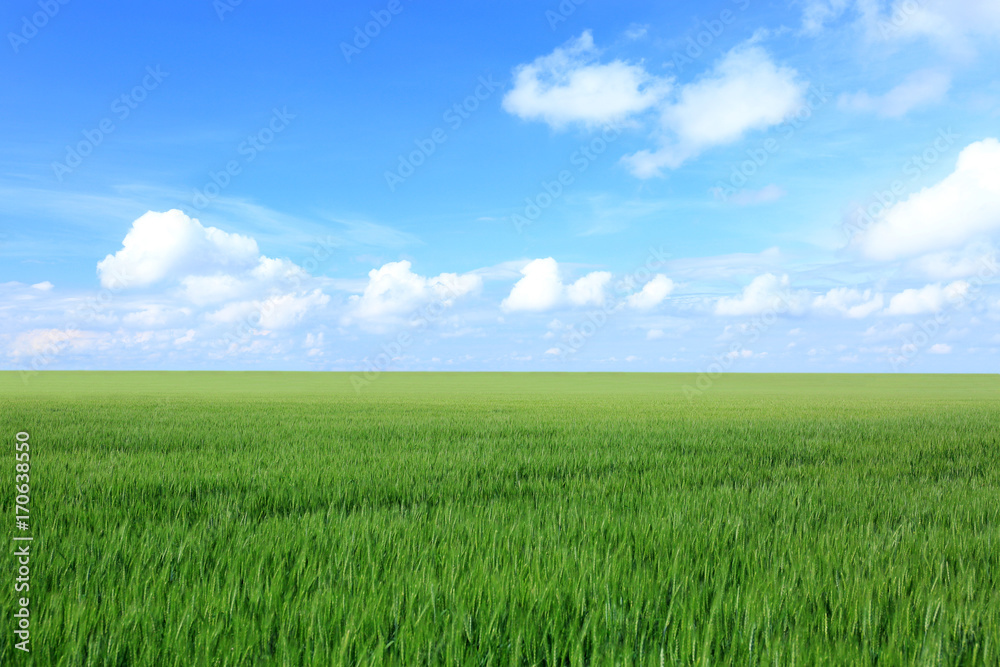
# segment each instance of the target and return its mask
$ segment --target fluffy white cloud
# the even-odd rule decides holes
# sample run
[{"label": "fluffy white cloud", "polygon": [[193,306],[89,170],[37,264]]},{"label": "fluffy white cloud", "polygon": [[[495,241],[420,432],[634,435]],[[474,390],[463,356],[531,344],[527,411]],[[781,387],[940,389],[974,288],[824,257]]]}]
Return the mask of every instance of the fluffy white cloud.
[{"label": "fluffy white cloud", "polygon": [[503,300],[501,307],[506,311],[543,311],[551,309],[558,305],[562,297],[564,288],[559,276],[558,264],[552,257],[533,260],[521,269],[522,277],[513,287],[507,298]]},{"label": "fluffy white cloud", "polygon": [[296,264],[288,260],[279,258],[275,259],[261,256],[256,266],[249,273],[255,279],[268,283],[279,282],[293,282],[300,281],[308,277],[308,273]]},{"label": "fluffy white cloud", "polygon": [[744,289],[739,297],[721,297],[716,301],[715,314],[726,316],[738,316],[757,315],[772,310],[778,312],[796,312],[801,310],[804,294],[790,291],[788,275],[777,276],[768,273],[756,277]]},{"label": "fluffy white cloud", "polygon": [[968,145],[959,155],[955,170],[939,183],[924,189],[893,205],[876,218],[871,226],[856,236],[856,243],[865,255],[873,259],[886,261],[944,249],[958,247],[979,236],[1000,230],[1000,143],[993,137]]},{"label": "fluffy white cloud", "polygon": [[640,291],[631,295],[627,299],[627,304],[631,307],[636,309],[647,310],[659,305],[675,288],[675,284],[666,276],[662,274],[657,274],[654,278],[647,282]]},{"label": "fluffy white cloud", "polygon": [[612,277],[611,272],[597,271],[589,273],[567,287],[566,292],[569,301],[575,305],[603,305],[606,298],[606,288]]},{"label": "fluffy white cloud", "polygon": [[664,145],[656,151],[643,150],[623,159],[637,177],[646,178],[659,175],[663,168],[675,168],[708,148],[737,141],[749,131],[763,129],[778,124],[803,105],[807,84],[799,80],[798,73],[792,68],[777,65],[763,48],[749,42],[732,49],[717,63],[709,74],[694,82],[680,88],[676,101],[662,107],[662,125],[665,132]]},{"label": "fluffy white cloud", "polygon": [[411,313],[433,301],[447,307],[452,305],[455,300],[478,290],[482,287],[482,279],[479,275],[446,273],[433,277],[420,276],[412,271],[410,261],[391,262],[369,272],[369,281],[361,295],[354,295],[349,298],[350,309],[344,320],[345,325],[357,320],[370,323],[383,323]]},{"label": "fluffy white cloud", "polygon": [[927,352],[934,354],[948,354],[952,352],[952,346],[948,344],[942,343],[936,343],[929,348]]},{"label": "fluffy white cloud", "polygon": [[591,272],[569,285],[564,285],[560,277],[558,263],[552,257],[532,260],[521,269],[522,278],[516,282],[507,298],[502,301],[501,306],[504,311],[530,311],[539,312],[553,309],[567,301],[573,305],[602,305],[606,298],[606,288],[611,279],[611,274],[607,272]]},{"label": "fluffy white cloud", "polygon": [[907,289],[892,297],[886,312],[890,315],[914,315],[940,312],[947,304],[958,305],[963,301],[968,293],[970,286],[966,281],[956,281],[944,286],[939,283],[928,285],[922,288],[915,288]]},{"label": "fluffy white cloud", "polygon": [[258,263],[259,251],[256,241],[249,237],[225,232],[213,227],[205,227],[196,219],[192,219],[179,210],[175,209],[163,213],[150,211],[134,221],[122,244],[122,249],[100,261],[96,267],[103,287],[145,287],[169,278],[180,278],[187,275],[247,269]]},{"label": "fluffy white cloud", "polygon": [[663,168],[675,168],[708,148],[737,141],[748,132],[776,125],[802,106],[807,86],[792,68],[777,65],[766,51],[751,40],[729,51],[705,76],[676,90],[671,80],[650,75],[642,66],[618,60],[605,64],[597,63],[598,53],[589,30],[575,40],[515,70],[515,86],[503,99],[504,110],[528,120],[541,120],[558,129],[573,122],[590,126],[633,118],[639,113],[654,109],[658,112],[662,147],[655,151],[643,150],[623,159],[635,175],[646,178],[659,174]]},{"label": "fluffy white cloud", "polygon": [[863,112],[871,112],[884,117],[899,117],[918,107],[939,102],[943,100],[951,85],[951,77],[947,72],[936,69],[926,69],[912,73],[900,84],[881,95],[873,96],[864,90],[853,94],[843,94],[837,102],[842,109]]},{"label": "fluffy white cloud", "polygon": [[[150,211],[135,221],[123,240],[122,249],[98,263],[98,270],[103,286],[117,288],[148,288],[161,283],[168,287],[159,298],[161,303],[139,307],[122,315],[122,322],[128,326],[158,328],[202,317],[210,325],[243,323],[266,329],[290,327],[302,320],[308,310],[322,308],[330,298],[314,285],[303,284],[315,281],[307,272],[289,260],[261,256],[255,239],[204,225],[178,210],[163,213]],[[194,338],[186,335],[178,339],[186,343]],[[204,307],[214,308],[209,312],[201,312]]]},{"label": "fluffy white cloud", "polygon": [[652,76],[641,66],[618,60],[605,64],[597,63],[598,53],[589,30],[577,38],[528,64],[519,66],[514,72],[514,87],[504,96],[502,105],[505,110],[527,120],[541,120],[557,128],[573,123],[594,125],[623,119],[654,106],[669,88],[669,82]]},{"label": "fluffy white cloud", "polygon": [[882,309],[884,305],[884,297],[880,294],[873,294],[871,289],[861,292],[855,289],[841,287],[829,290],[825,295],[817,296],[813,302],[813,307],[821,311],[833,311],[849,318],[864,318]]}]

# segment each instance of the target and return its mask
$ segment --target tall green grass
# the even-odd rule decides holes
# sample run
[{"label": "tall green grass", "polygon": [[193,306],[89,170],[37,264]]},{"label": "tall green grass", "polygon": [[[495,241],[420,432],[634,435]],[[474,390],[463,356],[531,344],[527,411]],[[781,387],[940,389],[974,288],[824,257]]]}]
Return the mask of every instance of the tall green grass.
[{"label": "tall green grass", "polygon": [[[696,378],[682,375],[385,374],[359,395],[341,374],[249,373],[42,373],[23,384],[16,374],[0,374],[0,423],[10,444],[16,431],[29,431],[32,445],[32,655],[14,651],[10,631],[0,646],[0,664],[70,665],[619,664],[859,665],[1000,664],[1000,380],[995,376],[726,376],[692,402],[680,390]],[[15,593],[4,583],[0,603],[11,632]],[[8,497],[13,502],[13,444],[5,449]],[[0,582],[12,580],[13,559],[8,557]]]}]

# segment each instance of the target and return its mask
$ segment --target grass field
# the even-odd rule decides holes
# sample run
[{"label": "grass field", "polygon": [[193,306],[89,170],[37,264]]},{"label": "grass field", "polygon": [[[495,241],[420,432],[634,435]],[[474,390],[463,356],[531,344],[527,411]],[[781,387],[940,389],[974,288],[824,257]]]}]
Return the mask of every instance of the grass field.
[{"label": "grass field", "polygon": [[[51,373],[23,380],[15,373],[0,373],[0,418],[5,436],[5,506],[13,504],[14,433],[31,433],[32,654],[15,651],[9,629],[0,645],[0,665],[638,664],[843,665],[1000,665],[1000,376],[729,375],[691,401],[680,391],[694,376],[653,374],[385,374],[358,395],[344,374],[252,373]],[[1,572],[3,617],[12,631],[14,560],[8,556]]]}]

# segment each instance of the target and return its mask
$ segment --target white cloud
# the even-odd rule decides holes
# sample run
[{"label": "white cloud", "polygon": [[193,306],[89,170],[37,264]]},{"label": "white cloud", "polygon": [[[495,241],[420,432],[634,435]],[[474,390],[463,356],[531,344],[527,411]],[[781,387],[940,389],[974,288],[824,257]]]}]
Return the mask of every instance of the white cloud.
[{"label": "white cloud", "polygon": [[[201,315],[208,324],[232,324],[244,322],[265,329],[290,327],[302,320],[308,310],[325,306],[330,298],[316,287],[316,280],[292,261],[262,256],[253,238],[209,227],[175,209],[162,213],[150,211],[136,220],[122,242],[122,249],[97,264],[102,285],[113,288],[148,288],[163,283],[168,288],[158,297],[159,303],[126,307],[121,320],[125,325],[163,329],[179,320],[193,320]],[[198,313],[204,307],[214,308],[211,312]],[[183,342],[190,342],[191,338],[182,335]]]},{"label": "white cloud", "polygon": [[36,329],[22,332],[15,337],[8,347],[8,355],[14,358],[31,357],[38,358],[44,367],[47,361],[65,353],[72,353],[84,351],[91,348],[99,335],[94,332],[71,329],[54,329]]},{"label": "white cloud", "polygon": [[30,285],[33,288],[40,291],[47,292],[52,290],[54,286],[52,282],[46,281]]},{"label": "white cloud", "polygon": [[200,306],[219,304],[223,302],[250,298],[257,295],[279,292],[289,293],[300,287],[311,278],[308,273],[291,261],[284,259],[276,259],[260,256],[253,267],[239,272],[229,273],[217,273],[209,275],[189,275],[180,279],[181,290],[180,294],[185,300]]},{"label": "white cloud", "polygon": [[807,0],[804,5],[803,14],[803,31],[812,35],[819,34],[828,22],[839,17],[848,6],[849,0]]},{"label": "white cloud", "polygon": [[649,340],[656,340],[661,339],[666,335],[662,329],[652,329],[647,332],[646,339]]},{"label": "white cloud", "polygon": [[819,310],[833,311],[849,318],[864,318],[882,309],[884,305],[884,297],[880,294],[873,294],[871,290],[865,290],[863,293],[855,289],[841,287],[831,289],[824,295],[817,296],[813,302],[813,307]]},{"label": "white cloud", "polygon": [[648,34],[648,25],[634,24],[625,31],[625,37],[630,40],[635,40],[643,38]]},{"label": "white cloud", "polygon": [[301,267],[286,259],[275,259],[261,256],[257,264],[250,272],[251,276],[260,281],[269,283],[278,282],[292,282],[305,279],[309,276]]},{"label": "white cloud", "polygon": [[123,323],[144,328],[162,327],[174,320],[190,316],[191,312],[188,308],[175,308],[167,307],[162,305],[154,304],[146,307],[141,310],[132,312],[124,315],[122,319]]},{"label": "white cloud", "polygon": [[972,53],[971,40],[974,36],[1000,37],[1000,4],[989,0],[898,0],[888,3],[866,0],[858,3],[869,38],[878,41],[893,41],[926,38],[943,49],[963,55]]},{"label": "white cloud", "polygon": [[506,312],[521,311],[531,311],[540,312],[552,309],[567,301],[573,305],[602,305],[606,298],[605,290],[611,279],[611,274],[607,272],[591,272],[568,286],[564,285],[560,277],[558,263],[552,257],[532,260],[521,269],[522,278],[516,282],[507,298],[502,301],[501,306]]},{"label": "white cloud", "polygon": [[912,267],[933,280],[949,280],[969,277],[977,274],[986,277],[1000,273],[1000,268],[995,250],[988,244],[973,244],[959,251],[945,251],[927,254],[914,259],[911,263]]},{"label": "white cloud", "polygon": [[903,116],[911,110],[918,107],[939,102],[943,100],[951,85],[950,73],[936,69],[926,69],[911,73],[903,82],[882,95],[872,96],[864,90],[853,94],[844,94],[838,99],[838,104],[842,109],[861,112],[871,112],[881,116],[893,118]]},{"label": "white cloud", "polygon": [[622,159],[637,177],[646,178],[659,175],[663,168],[675,168],[708,148],[737,141],[748,132],[763,129],[778,124],[803,105],[807,85],[799,80],[797,72],[791,68],[777,65],[763,48],[749,42],[730,50],[705,77],[680,88],[676,101],[662,107],[661,123],[665,134],[662,148],[655,151],[644,150]]},{"label": "white cloud", "polygon": [[929,348],[927,352],[934,354],[948,354],[952,352],[952,346],[948,344],[942,343],[936,343]]},{"label": "white cloud", "polygon": [[611,273],[603,271],[597,271],[586,275],[567,287],[566,293],[569,301],[575,305],[603,305],[606,298],[605,290],[612,277]]},{"label": "white cloud", "polygon": [[856,243],[865,255],[873,259],[887,261],[929,252],[958,247],[979,236],[1000,230],[1000,143],[993,137],[968,145],[959,155],[955,170],[940,182],[921,191],[890,207],[877,217],[872,225],[856,237]]},{"label": "white cloud", "polygon": [[519,66],[514,71],[514,87],[504,96],[502,105],[505,110],[526,120],[542,120],[557,129],[572,123],[595,125],[623,119],[653,107],[669,88],[669,82],[652,76],[641,66],[618,60],[605,64],[596,62],[599,55],[590,31],[585,31],[580,37],[529,64]]},{"label": "white cloud", "polygon": [[944,286],[939,283],[928,285],[922,288],[915,288],[907,289],[892,297],[886,313],[890,315],[914,315],[939,312],[948,304],[959,304],[966,296],[970,287],[969,283],[962,281],[956,281]]},{"label": "white cloud", "polygon": [[345,325],[357,321],[372,323],[385,323],[401,316],[413,314],[420,308],[433,302],[449,307],[457,299],[479,290],[483,283],[482,277],[475,274],[465,274],[443,273],[434,277],[424,277],[413,272],[411,262],[405,261],[391,262],[369,272],[369,281],[361,295],[354,295],[349,298],[350,310],[344,319]]},{"label": "white cloud", "polygon": [[558,264],[552,257],[541,259],[535,259],[521,269],[522,277],[513,287],[507,298],[503,300],[501,307],[506,311],[543,311],[552,309],[560,302],[564,288],[559,277]]},{"label": "white cloud", "polygon": [[100,261],[96,267],[103,287],[145,287],[169,278],[179,278],[197,273],[248,269],[258,262],[259,252],[256,241],[249,237],[225,232],[213,227],[205,227],[196,219],[192,219],[179,210],[173,209],[163,213],[150,211],[134,221],[122,244],[122,249]]},{"label": "white cloud", "polygon": [[196,333],[195,329],[189,329],[183,336],[176,338],[173,342],[174,345],[182,345],[190,342],[194,340]]},{"label": "white cloud", "polygon": [[218,324],[236,324],[245,322],[252,327],[265,330],[289,328],[300,322],[309,310],[325,306],[331,298],[318,289],[312,291],[300,294],[281,294],[266,299],[231,303],[206,316],[207,321]]},{"label": "white cloud", "polygon": [[322,331],[316,334],[310,332],[306,334],[306,339],[303,341],[302,346],[306,351],[306,356],[311,357],[319,357],[323,356],[323,333]]},{"label": "white cloud", "polygon": [[[703,77],[674,91],[672,80],[651,75],[642,66],[618,60],[600,65],[591,34],[588,30],[577,39],[514,71],[515,86],[503,99],[503,109],[526,120],[541,120],[558,129],[575,122],[590,126],[635,118],[640,113],[655,109],[659,115],[661,147],[655,151],[643,150],[622,159],[637,177],[646,178],[660,174],[663,168],[675,168],[708,148],[737,141],[748,132],[776,125],[802,106],[807,86],[792,68],[777,65],[754,38],[732,49]],[[776,193],[770,189],[761,196],[774,197]]]},{"label": "white cloud", "polygon": [[961,55],[973,54],[973,38],[978,36],[993,37],[1000,35],[1000,5],[989,0],[809,0],[804,5],[803,28],[806,33],[819,34],[829,22],[842,16],[848,8],[853,7],[857,15],[854,25],[862,31],[870,41],[887,43],[925,38],[946,51]]},{"label": "white cloud", "polygon": [[657,274],[654,278],[649,281],[643,286],[642,290],[629,296],[627,300],[628,305],[633,308],[644,310],[650,309],[660,304],[675,288],[675,284],[666,276],[662,274]]},{"label": "white cloud", "polygon": [[229,274],[219,274],[204,276],[187,276],[181,279],[183,289],[182,294],[185,299],[197,305],[205,305],[214,304],[237,298],[243,295],[249,287],[247,282]]},{"label": "white cloud", "polygon": [[795,312],[801,309],[804,297],[803,293],[793,293],[789,288],[790,282],[787,275],[778,276],[768,273],[756,277],[744,289],[741,295],[737,297],[722,297],[717,300],[715,310],[716,315],[731,316],[758,315],[770,310],[778,312]]}]

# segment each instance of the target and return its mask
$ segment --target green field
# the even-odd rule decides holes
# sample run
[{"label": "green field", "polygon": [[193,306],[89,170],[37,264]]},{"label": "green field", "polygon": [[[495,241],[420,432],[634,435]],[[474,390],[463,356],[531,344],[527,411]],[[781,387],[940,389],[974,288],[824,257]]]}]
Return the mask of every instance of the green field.
[{"label": "green field", "polygon": [[1000,376],[989,375],[726,375],[692,401],[680,389],[696,377],[670,374],[386,374],[357,394],[344,373],[49,373],[23,380],[17,373],[0,373],[0,419],[5,439],[5,505],[14,504],[14,433],[31,433],[31,656],[13,650],[14,558],[1,567],[4,632],[0,665],[310,665],[369,664],[1000,665]]}]

